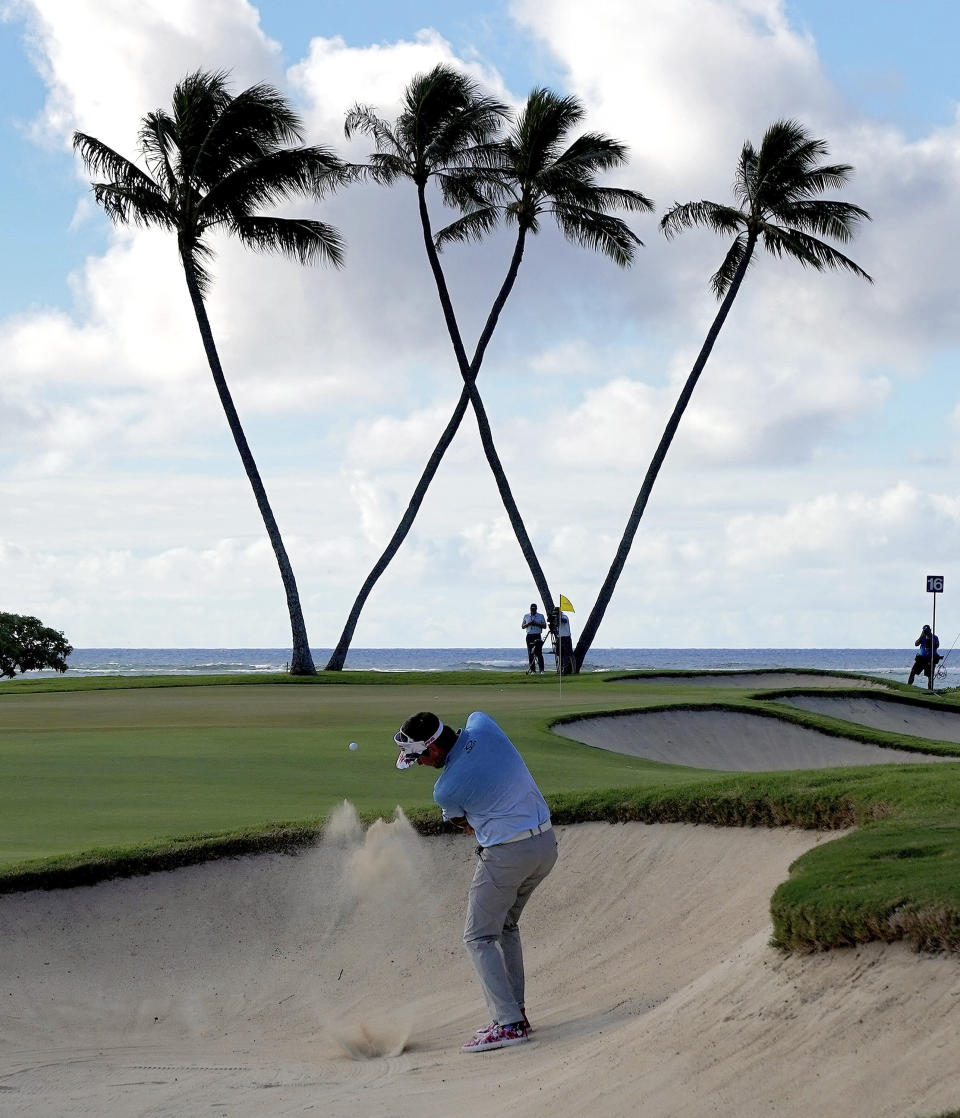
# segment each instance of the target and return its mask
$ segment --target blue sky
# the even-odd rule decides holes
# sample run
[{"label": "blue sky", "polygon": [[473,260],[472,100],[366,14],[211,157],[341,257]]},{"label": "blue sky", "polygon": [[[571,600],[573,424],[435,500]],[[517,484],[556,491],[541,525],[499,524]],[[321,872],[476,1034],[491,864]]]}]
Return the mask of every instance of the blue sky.
[{"label": "blue sky", "polygon": [[[0,607],[41,615],[81,645],[284,645],[284,610],[253,506],[214,399],[175,260],[161,237],[113,230],[94,209],[68,142],[73,128],[90,131],[132,155],[138,115],[166,101],[174,80],[193,66],[231,67],[239,82],[274,80],[302,111],[310,135],[342,148],[342,110],[371,96],[387,115],[411,73],[442,59],[463,66],[516,103],[541,82],[582,98],[592,126],[627,140],[633,160],[621,179],[658,200],[723,194],[740,143],[778,115],[798,116],[857,169],[847,194],[875,216],[849,251],[877,280],[872,289],[841,276],[814,277],[769,260],[759,264],[735,307],[663,474],[600,645],[911,645],[927,566],[948,570],[960,540],[956,487],[960,321],[952,289],[960,145],[955,51],[960,15],[948,4],[808,0],[597,0],[588,25],[574,0],[454,5],[224,0],[166,6],[159,0],[0,0],[0,246],[6,265],[0,278],[0,580],[7,590]],[[359,582],[404,506],[429,442],[458,392],[407,197],[363,187],[324,205],[349,240],[348,266],[340,277],[221,249],[211,310],[247,430],[295,556],[314,645],[331,645]],[[587,613],[653,444],[714,309],[705,283],[723,248],[702,233],[665,245],[652,217],[635,224],[647,247],[629,274],[569,246],[547,229],[532,247],[484,369],[484,392],[505,461],[555,587]],[[357,645],[511,644],[531,590],[469,424],[465,424],[409,542],[371,601],[357,634]],[[451,284],[469,337],[501,275],[507,242],[448,256]]]}]

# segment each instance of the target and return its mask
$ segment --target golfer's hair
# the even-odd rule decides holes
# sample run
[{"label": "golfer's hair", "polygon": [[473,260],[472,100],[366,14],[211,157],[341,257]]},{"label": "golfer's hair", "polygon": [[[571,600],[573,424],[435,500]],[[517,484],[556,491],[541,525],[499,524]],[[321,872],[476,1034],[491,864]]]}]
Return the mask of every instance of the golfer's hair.
[{"label": "golfer's hair", "polygon": [[415,714],[406,719],[400,729],[411,738],[418,741],[424,741],[435,732],[440,721],[439,717],[433,712],[423,711]]}]

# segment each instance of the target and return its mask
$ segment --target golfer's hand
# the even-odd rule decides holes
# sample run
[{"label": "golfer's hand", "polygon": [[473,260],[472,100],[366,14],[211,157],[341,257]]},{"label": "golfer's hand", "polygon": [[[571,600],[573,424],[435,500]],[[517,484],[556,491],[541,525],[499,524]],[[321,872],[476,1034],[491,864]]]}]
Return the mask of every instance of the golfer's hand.
[{"label": "golfer's hand", "polygon": [[465,817],[457,817],[449,820],[450,823],[462,832],[468,835],[474,835],[474,830]]}]

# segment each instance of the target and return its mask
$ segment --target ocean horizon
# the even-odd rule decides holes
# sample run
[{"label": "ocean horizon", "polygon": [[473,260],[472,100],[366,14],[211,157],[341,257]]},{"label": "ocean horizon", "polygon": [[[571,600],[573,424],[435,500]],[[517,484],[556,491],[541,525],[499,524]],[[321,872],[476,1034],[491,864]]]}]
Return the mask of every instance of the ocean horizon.
[{"label": "ocean horizon", "polygon": [[[914,649],[744,649],[596,648],[589,652],[582,671],[659,670],[713,671],[814,668],[866,674],[905,682],[914,658]],[[69,658],[69,676],[111,676],[229,674],[259,674],[286,671],[290,660],[290,648],[76,648]],[[524,647],[502,648],[435,648],[351,649],[344,670],[368,670],[397,673],[407,671],[525,671],[527,665]],[[955,664],[948,651],[936,686],[960,686],[960,655]],[[319,648],[312,650],[317,668],[323,668],[332,650]],[[31,678],[56,676],[54,671],[26,673]],[[547,670],[554,664],[549,648],[545,647]]]}]

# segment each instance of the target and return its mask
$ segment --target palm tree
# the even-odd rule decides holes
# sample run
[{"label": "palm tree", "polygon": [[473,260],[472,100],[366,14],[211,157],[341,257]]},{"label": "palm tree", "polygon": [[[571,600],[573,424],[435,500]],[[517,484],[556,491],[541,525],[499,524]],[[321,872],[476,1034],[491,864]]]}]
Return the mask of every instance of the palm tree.
[{"label": "palm tree", "polygon": [[827,142],[812,138],[799,122],[784,119],[769,126],[757,151],[748,140],[743,146],[735,174],[733,206],[703,200],[674,205],[663,217],[659,226],[668,239],[684,229],[701,226],[735,237],[710,285],[721,303],[651,461],[613,561],[575,649],[576,670],[581,667],[614,592],[654,484],[692,393],[743,281],[758,242],[775,257],[788,256],[816,270],[845,269],[872,283],[871,277],[854,262],[820,238],[825,235],[844,245],[851,240],[860,221],[871,217],[857,205],[820,197],[825,190],[841,190],[854,170],[847,164],[824,165],[818,162],[828,154]]},{"label": "palm tree", "polygon": [[185,77],[174,89],[171,114],[161,109],[143,117],[138,140],[146,171],[90,135],[76,132],[72,142],[89,172],[109,180],[93,183],[94,197],[114,223],[158,227],[176,233],[179,255],[213,380],[276,556],[287,599],[293,645],[290,672],[296,675],[315,674],[293,570],[225,379],[204,302],[212,280],[208,268],[213,255],[208,235],[218,229],[234,235],[250,249],[282,253],[304,264],[322,260],[340,266],[344,244],[338,232],[323,222],[263,215],[260,210],[297,196],[318,197],[341,182],[347,174],[337,157],[324,147],[285,146],[302,140],[300,120],[277,90],[266,84],[254,85],[233,97],[228,91],[226,73],[197,71]]},{"label": "palm tree", "polygon": [[[368,108],[356,107],[346,119],[347,136],[358,130],[373,137],[378,149],[371,158],[371,174],[385,185],[404,177],[416,183],[424,241],[464,386],[455,408],[430,457],[398,527],[361,588],[327,669],[341,670],[365,600],[409,532],[432,479],[465,414],[468,403],[473,404],[485,452],[507,512],[545,608],[553,606],[548,586],[515,502],[493,442],[489,421],[475,383],[488,345],[519,272],[528,233],[538,233],[540,215],[550,212],[569,240],[602,251],[622,267],[630,264],[639,239],[621,220],[606,213],[608,209],[650,210],[653,203],[637,192],[596,186],[595,175],[626,162],[626,148],[603,135],[585,134],[565,147],[568,132],[582,119],[583,109],[574,98],[561,98],[545,89],[534,89],[510,134],[499,142],[493,136],[506,114],[504,106],[480,95],[472,82],[447,66],[437,66],[430,74],[417,76],[405,91],[403,111],[392,129]],[[503,220],[517,226],[517,237],[509,265],[469,365],[437,252],[447,243],[482,238]],[[464,209],[464,215],[433,237],[424,191],[431,178],[437,178],[445,200]]]}]

